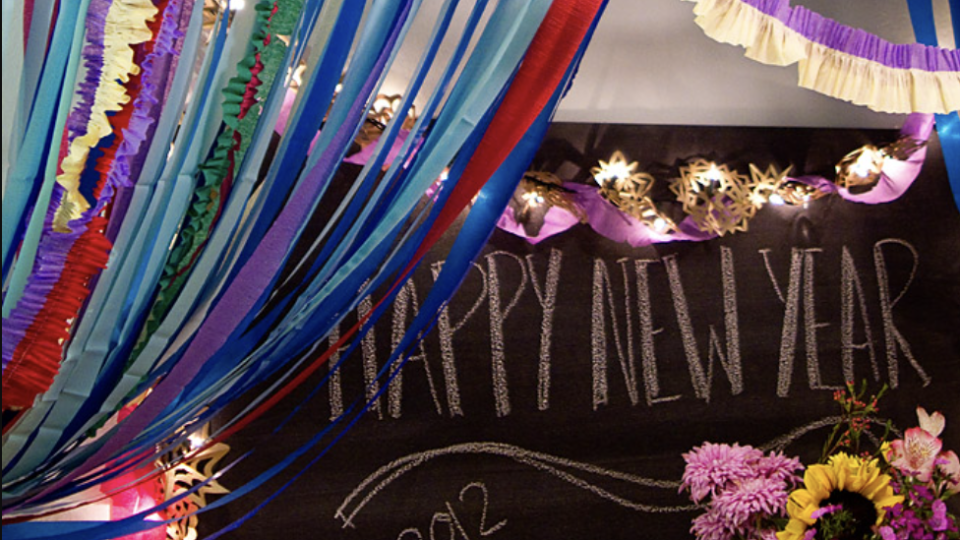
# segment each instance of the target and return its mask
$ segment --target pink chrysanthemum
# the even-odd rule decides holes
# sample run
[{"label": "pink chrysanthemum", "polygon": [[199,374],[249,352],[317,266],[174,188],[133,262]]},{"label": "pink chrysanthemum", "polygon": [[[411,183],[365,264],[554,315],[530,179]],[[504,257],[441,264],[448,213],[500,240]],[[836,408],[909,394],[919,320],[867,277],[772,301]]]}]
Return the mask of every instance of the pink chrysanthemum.
[{"label": "pink chrysanthemum", "polygon": [[738,531],[744,536],[749,536],[752,531],[754,517],[758,514],[768,516],[781,514],[787,503],[788,493],[783,482],[775,479],[761,477],[746,480],[731,488],[724,490],[715,498],[713,503],[718,513],[726,517],[729,522],[730,527]]},{"label": "pink chrysanthemum", "polygon": [[798,458],[791,458],[787,457],[781,452],[774,454],[772,453],[761,458],[757,464],[756,469],[759,475],[764,477],[781,481],[787,483],[791,486],[795,486],[802,480],[797,474],[798,471],[802,471],[804,467]]},{"label": "pink chrysanthemum", "polygon": [[694,519],[690,531],[699,540],[732,540],[738,532],[731,528],[728,521],[724,515],[712,506],[706,513],[702,514]]},{"label": "pink chrysanthemum", "polygon": [[708,442],[690,452],[682,454],[687,464],[684,473],[681,489],[690,489],[692,500],[699,502],[709,495],[715,495],[729,484],[755,477],[754,465],[764,456],[761,451],[749,446],[718,444]]}]

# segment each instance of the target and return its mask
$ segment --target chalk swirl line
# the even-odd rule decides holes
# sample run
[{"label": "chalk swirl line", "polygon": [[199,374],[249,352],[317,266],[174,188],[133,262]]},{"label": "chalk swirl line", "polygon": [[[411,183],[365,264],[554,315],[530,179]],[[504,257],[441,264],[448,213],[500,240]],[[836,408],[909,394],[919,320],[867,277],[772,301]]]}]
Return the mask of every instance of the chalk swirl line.
[{"label": "chalk swirl line", "polygon": [[692,505],[671,507],[650,505],[634,502],[610,492],[559,467],[567,468],[641,486],[662,489],[679,490],[680,482],[657,480],[605,469],[592,465],[582,463],[501,443],[465,443],[444,448],[413,454],[394,461],[381,468],[362,482],[344,501],[335,514],[335,518],[343,520],[345,528],[353,527],[355,518],[367,504],[392,483],[407,473],[437,458],[454,455],[488,455],[504,457],[540,470],[627,508],[646,513],[673,513],[696,510],[696,506]]},{"label": "chalk swirl line", "polygon": [[[342,520],[344,528],[352,528],[357,515],[376,497],[392,483],[413,470],[437,458],[458,455],[487,455],[507,458],[549,474],[626,508],[641,512],[658,514],[687,512],[698,509],[697,505],[674,506],[661,506],[638,503],[615,494],[572,473],[569,469],[649,488],[677,491],[681,485],[679,481],[658,480],[606,469],[596,466],[525,449],[504,443],[475,442],[455,445],[413,454],[398,459],[382,467],[364,480],[343,502],[335,513],[335,518]],[[758,447],[765,451],[782,451],[808,433],[837,424],[842,418],[838,416],[829,416],[797,428]]]}]

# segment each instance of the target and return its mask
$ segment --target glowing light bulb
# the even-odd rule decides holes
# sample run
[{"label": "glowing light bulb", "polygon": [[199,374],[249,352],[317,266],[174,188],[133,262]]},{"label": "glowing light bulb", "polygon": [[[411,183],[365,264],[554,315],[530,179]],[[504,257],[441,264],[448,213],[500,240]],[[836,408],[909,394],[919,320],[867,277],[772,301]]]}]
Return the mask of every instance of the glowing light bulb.
[{"label": "glowing light bulb", "polygon": [[851,167],[851,172],[862,178],[865,178],[877,172],[875,164],[878,158],[877,153],[871,150],[865,150],[859,157],[857,161]]},{"label": "glowing light bulb", "polygon": [[659,233],[663,233],[668,229],[668,225],[665,219],[658,217],[654,222],[654,229]]},{"label": "glowing light bulb", "polygon": [[388,99],[384,98],[379,98],[374,101],[373,108],[377,113],[380,113],[387,109],[391,107],[392,103]]},{"label": "glowing light bulb", "polygon": [[712,164],[709,170],[704,177],[712,182],[719,182],[722,178],[722,174],[716,164]]},{"label": "glowing light bulb", "polygon": [[544,203],[545,199],[539,193],[535,192],[527,192],[522,197],[528,206],[538,206]]},{"label": "glowing light bulb", "polygon": [[769,202],[774,205],[779,206],[780,206],[784,205],[786,201],[785,201],[781,195],[777,194],[770,195]]},{"label": "glowing light bulb", "polygon": [[243,10],[246,6],[245,0],[229,0],[229,7],[231,11],[238,11]]},{"label": "glowing light bulb", "polygon": [[198,434],[193,434],[188,437],[189,446],[191,450],[197,450],[203,447],[206,444],[207,440]]}]

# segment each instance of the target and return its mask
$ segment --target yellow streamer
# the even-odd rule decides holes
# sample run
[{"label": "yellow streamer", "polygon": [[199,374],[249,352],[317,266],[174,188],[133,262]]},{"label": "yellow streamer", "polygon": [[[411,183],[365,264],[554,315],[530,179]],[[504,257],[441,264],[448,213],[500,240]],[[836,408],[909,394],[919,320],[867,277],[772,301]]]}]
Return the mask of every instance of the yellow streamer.
[{"label": "yellow streamer", "polygon": [[79,191],[80,179],[91,150],[113,131],[107,113],[119,111],[130,99],[123,84],[129,81],[130,76],[138,73],[140,68],[135,64],[133,46],[149,41],[153,35],[147,24],[154,19],[159,10],[149,0],[114,0],[106,18],[104,37],[104,62],[99,85],[96,91],[86,134],[77,137],[70,143],[67,154],[61,163],[62,173],[56,179],[66,192],[54,219],[54,230],[61,232],[69,232],[69,222],[80,217],[91,205]]}]

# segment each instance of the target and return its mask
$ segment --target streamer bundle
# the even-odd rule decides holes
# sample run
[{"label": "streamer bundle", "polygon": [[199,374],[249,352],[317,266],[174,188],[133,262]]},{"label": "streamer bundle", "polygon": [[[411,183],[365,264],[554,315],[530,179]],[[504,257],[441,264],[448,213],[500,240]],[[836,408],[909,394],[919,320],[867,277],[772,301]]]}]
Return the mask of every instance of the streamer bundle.
[{"label": "streamer bundle", "polygon": [[[495,226],[571,80],[604,4],[603,0],[444,1],[417,68],[372,149],[365,151],[366,165],[342,196],[329,189],[382,90],[382,83],[420,10],[420,0],[380,1],[262,0],[254,3],[181,0],[49,0],[4,7],[4,56],[15,60],[18,102],[4,123],[3,274],[3,533],[5,538],[117,538],[183,522],[200,509],[196,493],[211,493],[210,478],[188,488],[163,491],[164,473],[197,458],[187,439],[241,397],[251,405],[197,442],[206,447],[249,424],[298,385],[341,346],[353,346],[384,309],[379,307],[323,355],[315,351],[367,294],[389,290],[377,306],[387,306],[416,263],[481,189],[486,193],[450,256],[451,265],[422,316],[408,330],[405,343],[412,343],[453,292],[465,268]],[[284,461],[264,464],[261,477],[213,503],[220,506],[249,495],[314,446],[334,443],[364,409],[361,403]],[[108,522],[72,522],[67,511],[137,501]],[[444,44],[455,50],[434,87],[424,84]],[[306,236],[306,224],[318,210],[327,217],[317,238]],[[452,172],[438,193],[424,195],[448,167]],[[415,124],[407,120],[415,101],[420,114]],[[403,362],[405,346],[396,351],[393,362]],[[272,387],[252,393],[266,378]]]}]

